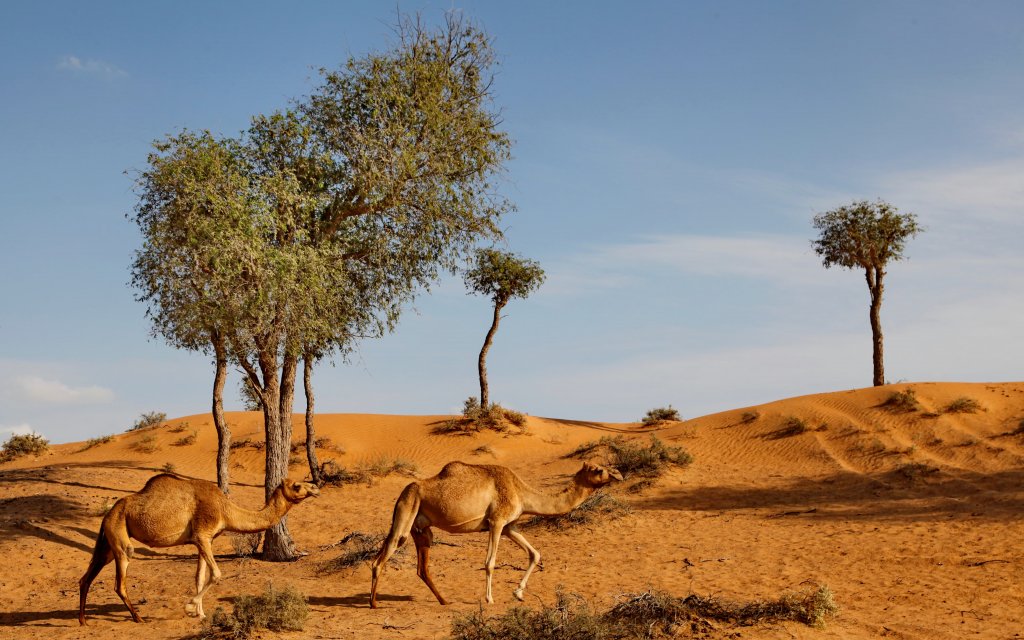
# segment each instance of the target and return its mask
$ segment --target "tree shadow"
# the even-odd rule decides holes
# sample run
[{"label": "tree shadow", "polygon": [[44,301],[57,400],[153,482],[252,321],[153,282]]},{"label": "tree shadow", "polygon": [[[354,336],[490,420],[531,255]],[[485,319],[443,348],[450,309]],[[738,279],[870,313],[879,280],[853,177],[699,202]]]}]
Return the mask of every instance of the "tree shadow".
[{"label": "tree shadow", "polygon": [[[86,509],[80,504],[64,497],[52,494],[37,494],[34,495],[6,498],[0,504],[6,512],[16,514],[17,519],[3,522],[0,526],[0,535],[6,539],[15,539],[27,537],[34,537],[46,541],[54,542],[91,553],[92,545],[66,537],[40,524],[47,524],[54,521],[71,520],[88,515]],[[94,540],[96,533],[90,533],[87,538]]]},{"label": "tree shadow", "polygon": [[[352,608],[368,608],[370,601],[370,593],[366,592],[350,596],[339,597],[321,596],[310,596],[307,600],[310,605],[335,606],[344,606]],[[409,602],[414,600],[414,597],[410,595],[390,595],[377,593],[377,601],[394,602]]]}]

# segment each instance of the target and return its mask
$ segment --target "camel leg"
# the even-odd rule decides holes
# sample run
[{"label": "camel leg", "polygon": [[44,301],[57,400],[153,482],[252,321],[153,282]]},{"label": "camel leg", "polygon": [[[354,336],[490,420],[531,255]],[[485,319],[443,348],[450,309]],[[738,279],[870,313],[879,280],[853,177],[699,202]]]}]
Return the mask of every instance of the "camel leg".
[{"label": "camel leg", "polygon": [[116,567],[115,591],[122,600],[129,610],[133,620],[138,623],[142,623],[143,619],[139,615],[130,600],[127,593],[125,582],[129,562],[130,548],[119,544],[115,544],[113,551],[114,559]]},{"label": "camel leg", "polygon": [[105,534],[101,531],[99,535],[93,557],[86,572],[80,580],[80,600],[79,619],[80,625],[86,625],[85,613],[86,599],[92,583],[103,568],[113,560],[113,554],[106,539]]},{"label": "camel leg", "polygon": [[412,531],[412,535],[417,551],[417,574],[425,583],[437,599],[441,605],[446,605],[447,603],[434,584],[428,570],[429,552],[433,539],[432,530],[428,527],[421,530],[414,528]]},{"label": "camel leg", "polygon": [[370,608],[377,608],[376,597],[380,578],[389,559],[406,540],[414,526],[418,524],[421,529],[429,526],[429,522],[417,523],[420,500],[419,489],[417,483],[411,483],[403,491],[396,503],[394,508],[391,528],[379,552],[371,564],[372,581],[370,599]]},{"label": "camel leg", "polygon": [[489,528],[489,536],[487,556],[485,565],[486,575],[486,586],[485,599],[488,604],[493,603],[492,588],[492,578],[496,561],[496,555],[503,527],[499,526],[496,523]]},{"label": "camel leg", "polygon": [[198,554],[197,560],[196,583],[196,596],[189,601],[185,606],[185,610],[188,615],[199,616],[201,608],[201,599],[200,595],[204,592],[206,583],[209,578],[210,571],[206,562],[202,554]]},{"label": "camel leg", "polygon": [[[206,617],[203,608],[202,600],[207,590],[216,582],[221,578],[221,572],[214,558],[212,550],[212,542],[208,539],[201,539],[196,542],[199,558],[199,566],[197,570],[197,594],[192,601],[195,605],[195,613],[201,619]],[[207,580],[200,581],[200,573],[203,568],[202,564],[205,564],[209,574]]]},{"label": "camel leg", "polygon": [[505,528],[503,533],[529,554],[530,561],[527,569],[518,587],[514,592],[515,597],[521,601],[524,599],[524,593],[529,577],[541,560],[541,555],[512,524]]}]

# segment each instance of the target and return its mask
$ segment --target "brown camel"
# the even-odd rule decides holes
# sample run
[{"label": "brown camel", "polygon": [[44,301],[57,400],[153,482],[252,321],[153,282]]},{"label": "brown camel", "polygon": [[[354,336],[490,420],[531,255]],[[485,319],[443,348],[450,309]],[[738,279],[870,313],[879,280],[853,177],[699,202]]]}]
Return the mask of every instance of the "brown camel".
[{"label": "brown camel", "polygon": [[167,474],[159,474],[148,481],[141,491],[119,499],[104,517],[90,564],[80,581],[80,624],[85,625],[86,598],[92,582],[105,565],[114,559],[116,567],[115,591],[128,608],[134,622],[143,622],[128,597],[125,582],[126,572],[133,550],[130,537],[156,549],[193,543],[199,552],[196,578],[196,595],[186,606],[187,613],[205,617],[202,604],[204,592],[222,576],[212,553],[212,540],[225,531],[248,533],[264,531],[278,523],[292,507],[309,497],[318,497],[319,489],[311,483],[286,480],[274,492],[261,511],[249,511],[230,502],[214,483]]},{"label": "brown camel", "polygon": [[372,565],[371,608],[376,608],[378,582],[387,561],[411,534],[417,550],[417,573],[442,605],[448,604],[438,591],[428,572],[428,557],[432,539],[431,526],[451,533],[490,532],[486,563],[486,602],[493,603],[492,578],[500,535],[505,535],[529,554],[529,565],[514,595],[521,601],[529,578],[542,556],[515,527],[522,515],[562,515],[580,504],[598,488],[623,478],[618,471],[589,463],[584,464],[567,487],[559,493],[550,495],[534,490],[508,468],[495,465],[475,465],[451,461],[434,477],[408,484],[395,504],[391,529]]}]

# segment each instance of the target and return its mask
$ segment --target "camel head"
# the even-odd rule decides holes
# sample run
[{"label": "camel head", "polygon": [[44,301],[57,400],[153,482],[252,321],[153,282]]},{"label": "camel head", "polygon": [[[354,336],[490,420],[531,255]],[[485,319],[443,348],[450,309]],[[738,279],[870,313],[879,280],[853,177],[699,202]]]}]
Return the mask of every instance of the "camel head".
[{"label": "camel head", "polygon": [[314,498],[319,497],[320,493],[319,488],[314,484],[306,482],[298,481],[287,478],[282,483],[280,487],[282,494],[290,503],[297,504],[310,497]]},{"label": "camel head", "polygon": [[614,469],[594,464],[586,461],[575,476],[577,482],[582,485],[594,488],[598,488],[606,485],[614,481],[622,481],[623,478],[620,472]]}]

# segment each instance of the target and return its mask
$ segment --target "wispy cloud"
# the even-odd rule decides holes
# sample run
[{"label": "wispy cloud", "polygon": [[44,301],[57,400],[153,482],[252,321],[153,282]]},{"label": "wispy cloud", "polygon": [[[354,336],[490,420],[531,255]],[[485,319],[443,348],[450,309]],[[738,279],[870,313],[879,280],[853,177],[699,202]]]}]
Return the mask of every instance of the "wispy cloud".
[{"label": "wispy cloud", "polygon": [[109,389],[97,386],[72,387],[57,380],[46,379],[36,376],[23,376],[16,379],[16,384],[27,398],[39,402],[51,404],[93,404],[111,402],[114,398],[114,393]]},{"label": "wispy cloud", "polygon": [[1021,224],[1024,219],[1024,157],[968,166],[939,168],[898,173],[882,180],[883,189],[894,194],[892,198],[899,201],[899,206],[910,208],[925,217],[961,222],[965,218],[975,221]]},{"label": "wispy cloud", "polygon": [[122,69],[110,63],[94,59],[83,59],[73,55],[66,55],[59,60],[56,67],[59,70],[77,74],[88,75],[99,77],[110,80],[129,76],[128,73]]},{"label": "wispy cloud", "polygon": [[25,435],[35,433],[35,429],[26,423],[10,426],[0,425],[0,436],[5,437],[11,435]]}]

